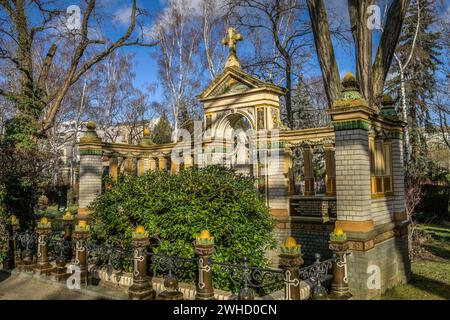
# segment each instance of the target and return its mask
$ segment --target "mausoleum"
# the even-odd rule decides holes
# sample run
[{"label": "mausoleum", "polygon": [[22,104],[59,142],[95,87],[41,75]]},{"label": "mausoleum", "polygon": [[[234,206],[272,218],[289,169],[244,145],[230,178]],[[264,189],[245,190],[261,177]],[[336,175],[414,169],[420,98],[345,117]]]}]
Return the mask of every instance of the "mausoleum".
[{"label": "mausoleum", "polygon": [[[385,97],[380,106],[371,106],[361,97],[355,77],[349,73],[343,78],[341,95],[329,109],[331,120],[330,126],[293,131],[283,126],[280,119],[280,98],[285,92],[284,88],[263,81],[243,71],[236,54],[236,43],[243,37],[230,28],[223,43],[229,46],[229,56],[223,71],[198,97],[204,108],[201,140],[196,136],[175,143],[156,145],[150,141],[148,129],[144,133],[144,137],[139,145],[104,143],[97,136],[94,123],[90,123],[79,144],[80,159],[79,214],[89,214],[89,205],[102,191],[102,177],[105,172],[116,179],[119,172],[136,172],[139,176],[150,170],[167,170],[173,174],[183,168],[221,164],[234,167],[240,172],[257,177],[257,186],[264,195],[276,224],[275,236],[281,244],[289,235],[301,243],[305,262],[312,261],[316,251],[328,258],[332,253],[329,249],[329,234],[338,226],[347,234],[351,252],[348,258],[348,280],[351,292],[357,298],[377,298],[388,288],[406,281],[409,273],[407,230],[408,222],[405,207],[402,133],[404,124],[397,115],[391,99]],[[277,264],[276,252],[267,252],[273,263]]]}]

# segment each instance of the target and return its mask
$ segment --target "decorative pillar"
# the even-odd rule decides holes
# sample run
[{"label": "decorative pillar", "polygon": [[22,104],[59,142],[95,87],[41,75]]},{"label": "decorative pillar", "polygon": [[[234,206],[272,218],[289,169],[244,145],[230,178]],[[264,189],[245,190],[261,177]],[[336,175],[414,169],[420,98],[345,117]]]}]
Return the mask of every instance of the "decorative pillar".
[{"label": "decorative pillar", "polygon": [[348,299],[352,297],[352,295],[349,290],[348,279],[347,256],[348,251],[349,247],[346,234],[342,228],[336,227],[330,235],[330,239],[329,248],[333,251],[335,258],[333,262],[332,271],[333,274],[331,291],[329,297],[331,299]]},{"label": "decorative pillar", "polygon": [[293,165],[292,156],[292,149],[285,149],[284,152],[285,162],[286,182],[288,194],[291,195],[295,194],[294,179]]},{"label": "decorative pillar", "polygon": [[88,238],[89,234],[89,225],[84,220],[80,220],[76,226],[73,235],[74,240],[76,245],[75,248],[75,264],[79,267],[80,271],[80,284],[84,286],[88,285],[89,281],[88,267],[87,262],[88,253],[87,252],[86,242]]},{"label": "decorative pillar", "polygon": [[370,118],[376,111],[368,105],[359,92],[357,83],[353,74],[347,72],[342,83],[343,90],[339,99],[335,100],[329,112],[331,116],[335,135],[336,182],[337,218],[336,226],[340,227],[346,231],[367,233],[373,230],[374,226],[371,214],[370,166],[369,136]]},{"label": "decorative pillar", "polygon": [[185,154],[184,157],[184,168],[187,169],[193,167],[193,159],[190,153],[189,154]]},{"label": "decorative pillar", "polygon": [[53,268],[49,262],[48,253],[48,249],[47,236],[51,231],[51,224],[45,216],[38,222],[37,226],[36,231],[38,235],[37,261],[37,264],[33,271],[37,274],[43,274],[45,275],[50,273]]},{"label": "decorative pillar", "polygon": [[74,218],[71,212],[67,211],[63,217],[64,231],[64,235],[62,241],[59,255],[56,261],[56,267],[53,269],[52,274],[55,280],[58,281],[66,280],[69,275],[66,271],[67,271],[66,265],[67,261],[70,261],[72,257],[72,226]]},{"label": "decorative pillar", "polygon": [[17,246],[17,234],[20,228],[20,225],[19,220],[15,215],[11,215],[10,220],[9,220],[11,236],[8,240],[9,255],[8,268],[10,269],[14,269],[19,261],[20,261],[20,257]]},{"label": "decorative pillar", "polygon": [[144,228],[145,227],[139,225],[132,234],[133,260],[133,284],[128,290],[129,298],[135,300],[146,300],[155,298],[155,292],[152,287],[152,285],[147,275],[147,256],[145,250],[149,244],[148,233]]},{"label": "decorative pillar", "polygon": [[118,177],[118,158],[116,157],[110,157],[109,162],[109,175],[113,181],[117,181]]},{"label": "decorative pillar", "polygon": [[177,160],[173,161],[172,159],[171,164],[171,174],[175,174],[175,173],[179,172],[180,168],[180,167],[182,164],[177,162]]},{"label": "decorative pillar", "polygon": [[284,270],[285,276],[285,300],[300,300],[300,268],[303,264],[304,260],[303,262],[301,251],[301,247],[296,241],[293,237],[288,237],[285,242],[283,246],[281,246],[281,253],[279,254],[280,260],[280,267]]},{"label": "decorative pillar", "polygon": [[161,156],[159,159],[159,171],[167,171],[167,166],[168,162],[166,157],[165,156]]},{"label": "decorative pillar", "polygon": [[262,159],[267,162],[261,164],[267,166],[267,200],[272,216],[283,217],[289,216],[289,172],[286,171],[287,167],[286,161],[287,157],[285,153],[290,154],[290,150],[287,149],[281,148],[272,148],[268,149],[268,155],[266,159]]},{"label": "decorative pillar", "polygon": [[149,171],[155,171],[156,169],[156,160],[154,158],[150,158],[148,159]]},{"label": "decorative pillar", "polygon": [[313,156],[313,147],[310,145],[304,145],[302,147],[304,166],[304,172],[305,186],[304,195],[315,195],[314,180]]},{"label": "decorative pillar", "polygon": [[103,172],[102,153],[102,143],[95,130],[96,127],[95,122],[90,121],[87,125],[87,130],[80,139],[79,147],[80,161],[80,176],[79,185],[78,216],[86,216],[89,212],[88,206],[95,200],[97,196],[101,194],[102,188],[102,176]]},{"label": "decorative pillar", "polygon": [[145,173],[145,159],[141,157],[137,159],[137,175],[140,176],[144,175]]},{"label": "decorative pillar", "polygon": [[326,187],[326,195],[329,196],[335,196],[336,194],[335,165],[335,149],[333,144],[326,144],[324,145],[326,173],[325,179]]},{"label": "decorative pillar", "polygon": [[132,157],[126,157],[125,160],[126,170],[126,174],[132,174],[134,170],[134,158]]},{"label": "decorative pillar", "polygon": [[198,277],[195,300],[215,300],[214,295],[214,291],[212,283],[212,267],[210,259],[213,253],[215,252],[214,239],[207,230],[203,230],[198,238],[196,236],[195,245],[195,251],[198,257]]}]

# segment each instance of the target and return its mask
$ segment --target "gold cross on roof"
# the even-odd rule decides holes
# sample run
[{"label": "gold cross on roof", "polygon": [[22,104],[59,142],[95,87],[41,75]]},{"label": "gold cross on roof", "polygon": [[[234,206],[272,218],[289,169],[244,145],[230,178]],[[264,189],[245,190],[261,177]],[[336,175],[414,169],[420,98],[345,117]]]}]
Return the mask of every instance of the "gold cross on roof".
[{"label": "gold cross on roof", "polygon": [[243,40],[243,38],[242,34],[238,33],[234,28],[230,27],[227,29],[227,33],[226,36],[222,39],[222,43],[223,45],[227,45],[229,48],[229,53],[227,61],[225,67],[236,67],[240,68],[241,67],[236,53],[236,43],[239,41]]}]

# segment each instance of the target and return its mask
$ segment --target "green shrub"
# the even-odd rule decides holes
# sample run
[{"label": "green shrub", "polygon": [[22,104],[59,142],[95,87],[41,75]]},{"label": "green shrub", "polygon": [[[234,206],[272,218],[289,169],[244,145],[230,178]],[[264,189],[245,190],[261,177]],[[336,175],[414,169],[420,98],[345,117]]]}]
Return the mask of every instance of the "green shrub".
[{"label": "green shrub", "polygon": [[[163,172],[151,172],[143,176],[121,176],[117,183],[106,181],[111,186],[101,194],[93,204],[92,222],[92,237],[100,242],[122,247],[130,247],[132,230],[141,223],[148,232],[153,250],[160,253],[167,253],[169,246],[173,254],[185,257],[194,257],[193,239],[195,235],[205,228],[214,236],[216,245],[215,261],[242,264],[244,256],[248,257],[249,264],[257,266],[268,266],[264,253],[267,248],[274,248],[275,242],[272,237],[273,223],[264,200],[255,189],[255,179],[242,176],[227,168],[209,165],[207,168],[182,170],[177,175],[170,175]],[[220,274],[217,269],[214,279],[215,287],[226,289],[230,288],[230,282],[226,274]],[[192,280],[195,276],[195,267],[182,275],[183,280]]]}]

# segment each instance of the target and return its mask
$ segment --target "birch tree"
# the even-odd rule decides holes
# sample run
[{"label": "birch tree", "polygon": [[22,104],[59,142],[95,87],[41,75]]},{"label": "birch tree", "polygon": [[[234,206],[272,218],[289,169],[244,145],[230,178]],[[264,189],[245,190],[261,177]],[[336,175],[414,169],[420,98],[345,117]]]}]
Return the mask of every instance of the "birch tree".
[{"label": "birch tree", "polygon": [[167,8],[159,16],[156,24],[154,28],[154,36],[159,42],[160,49],[156,56],[158,60],[158,70],[164,91],[164,95],[174,124],[173,140],[176,142],[178,138],[178,130],[190,120],[184,117],[184,115],[188,115],[192,108],[195,108],[196,104],[193,100],[200,87],[200,80],[202,73],[201,66],[197,57],[199,46],[203,36],[201,27],[198,22],[198,16],[188,1],[183,0],[179,1],[171,0]]}]

